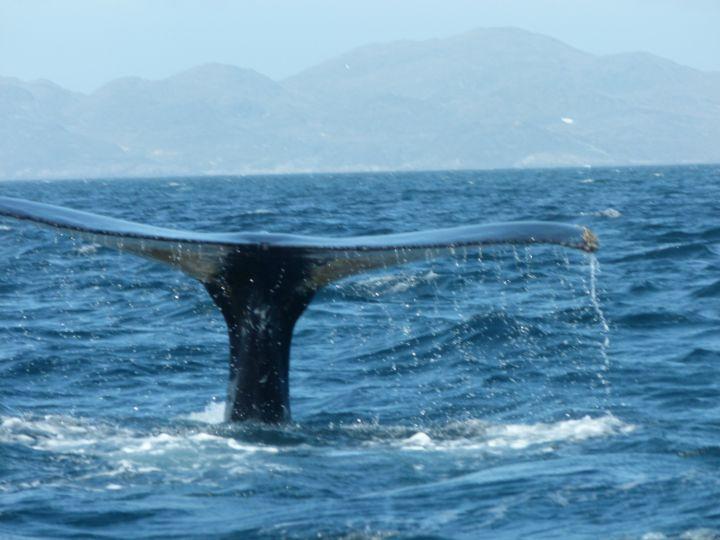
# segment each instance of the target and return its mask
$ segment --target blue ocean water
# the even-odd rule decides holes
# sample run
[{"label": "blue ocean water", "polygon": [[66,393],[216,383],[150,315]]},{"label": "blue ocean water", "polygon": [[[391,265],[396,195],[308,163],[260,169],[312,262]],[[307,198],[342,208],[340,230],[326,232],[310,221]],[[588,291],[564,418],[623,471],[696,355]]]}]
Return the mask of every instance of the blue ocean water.
[{"label": "blue ocean water", "polygon": [[551,220],[589,225],[602,240],[598,257],[556,247],[461,249],[447,258],[356,276],[322,290],[296,327],[291,368],[293,423],[280,427],[221,423],[227,368],[227,341],[224,323],[200,283],[159,265],[21,222],[0,221],[0,537],[361,538],[717,538],[720,529],[720,166],[643,168],[119,180],[1,183],[1,193],[164,226],[209,231],[261,230],[342,236],[406,231],[503,220]]}]

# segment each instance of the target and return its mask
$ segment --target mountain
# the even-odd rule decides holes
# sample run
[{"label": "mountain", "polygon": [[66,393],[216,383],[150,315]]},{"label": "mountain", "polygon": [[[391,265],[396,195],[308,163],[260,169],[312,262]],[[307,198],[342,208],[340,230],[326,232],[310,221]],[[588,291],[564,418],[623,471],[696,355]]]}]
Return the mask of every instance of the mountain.
[{"label": "mountain", "polygon": [[116,79],[89,95],[70,92],[46,81],[28,82],[0,77],[0,178],[115,176],[383,169],[431,169],[707,162],[720,162],[720,73],[698,71],[643,52],[596,57],[548,37],[516,29],[482,29],[445,39],[394,42],[361,47],[278,82],[253,71],[220,64],[206,64],[159,81],[130,78]]}]

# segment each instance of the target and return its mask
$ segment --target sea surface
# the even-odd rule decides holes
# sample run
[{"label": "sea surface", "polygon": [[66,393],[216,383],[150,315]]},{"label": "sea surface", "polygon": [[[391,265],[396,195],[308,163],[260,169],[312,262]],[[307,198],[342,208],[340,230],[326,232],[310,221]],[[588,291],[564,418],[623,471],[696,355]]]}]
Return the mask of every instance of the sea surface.
[{"label": "sea surface", "polygon": [[295,329],[291,367],[292,423],[281,426],[222,423],[228,352],[224,322],[199,282],[160,265],[27,223],[0,218],[0,538],[576,538],[720,538],[720,166],[629,168],[148,179],[0,183],[0,193],[158,225],[205,231],[269,231],[343,236],[407,231],[507,220],[549,220],[588,225],[601,238],[597,256],[551,246],[457,250],[443,258],[360,275],[326,287],[316,298]]}]

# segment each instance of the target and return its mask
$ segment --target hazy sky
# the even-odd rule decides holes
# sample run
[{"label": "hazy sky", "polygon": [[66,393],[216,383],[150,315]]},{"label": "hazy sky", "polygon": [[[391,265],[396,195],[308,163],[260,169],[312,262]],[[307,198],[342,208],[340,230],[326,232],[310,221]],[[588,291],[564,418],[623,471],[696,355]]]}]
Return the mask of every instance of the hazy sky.
[{"label": "hazy sky", "polygon": [[47,78],[73,90],[90,91],[114,77],[133,75],[157,79],[211,60],[251,68],[277,79],[286,76],[359,45],[406,38],[417,39],[448,36],[479,27],[514,26],[550,35],[581,49],[600,54],[640,50],[651,52],[699,69],[720,70],[720,0],[133,0],[0,0],[0,75],[30,79]]}]

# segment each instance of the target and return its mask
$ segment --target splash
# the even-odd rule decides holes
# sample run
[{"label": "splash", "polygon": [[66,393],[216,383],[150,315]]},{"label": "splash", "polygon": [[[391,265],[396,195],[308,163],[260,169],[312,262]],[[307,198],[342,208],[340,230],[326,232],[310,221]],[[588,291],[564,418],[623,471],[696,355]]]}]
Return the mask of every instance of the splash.
[{"label": "splash", "polygon": [[190,413],[186,418],[191,421],[206,424],[221,424],[224,420],[224,411],[226,405],[224,401],[211,401],[202,411]]}]

